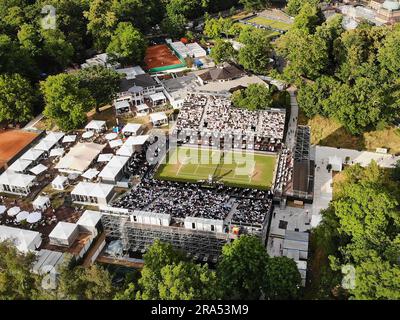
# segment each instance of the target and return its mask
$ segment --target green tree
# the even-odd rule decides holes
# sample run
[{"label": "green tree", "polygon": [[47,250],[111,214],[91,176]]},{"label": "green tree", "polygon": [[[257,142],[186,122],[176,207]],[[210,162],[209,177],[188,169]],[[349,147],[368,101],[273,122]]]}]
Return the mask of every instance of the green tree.
[{"label": "green tree", "polygon": [[250,45],[250,42],[243,47],[239,51],[238,58],[238,62],[246,69],[254,72],[258,74],[266,74],[270,64],[271,49],[270,40],[266,36],[265,32],[259,30],[255,30],[251,33],[251,37],[253,41]]},{"label": "green tree", "polygon": [[298,299],[300,295],[299,290],[301,286],[301,276],[299,272],[296,264],[294,260],[290,258],[284,257],[274,257],[269,259],[267,268],[267,272],[268,280],[265,290],[265,294],[266,298],[270,299],[287,300]]},{"label": "green tree", "polygon": [[107,53],[109,53],[111,58],[119,61],[124,64],[140,64],[143,60],[146,50],[147,46],[147,42],[141,33],[129,23],[121,22],[118,26],[113,35],[110,43],[107,48]]},{"label": "green tree", "polygon": [[220,17],[217,19],[215,18],[209,19],[205,21],[204,30],[203,32],[207,37],[215,39],[219,38],[223,35],[228,35],[233,25],[232,19]]},{"label": "green tree", "polygon": [[251,84],[245,89],[239,90],[235,92],[232,96],[232,101],[235,106],[241,108],[245,108],[251,110],[262,110],[271,107],[273,102],[271,90],[267,86],[260,84]]},{"label": "green tree", "polygon": [[29,253],[25,254],[18,251],[12,242],[0,242],[0,300],[25,300],[34,299],[38,296],[39,292],[38,288],[39,284],[39,279],[31,270],[36,260],[36,255],[33,253]]},{"label": "green tree", "polygon": [[186,32],[186,28],[187,20],[184,15],[180,14],[169,14],[162,20],[161,25],[161,30],[166,33],[171,37],[174,38],[178,38],[182,37],[185,33]]},{"label": "green tree", "polygon": [[306,2],[301,8],[299,13],[295,18],[293,27],[298,30],[302,30],[307,33],[312,34],[315,32],[317,26],[321,25],[324,21],[324,16],[320,9],[316,6]]},{"label": "green tree", "polygon": [[87,88],[90,92],[91,96],[95,99],[96,103],[96,111],[99,112],[99,107],[106,105],[112,102],[115,97],[119,91],[120,82],[121,78],[120,74],[111,69],[100,66],[92,66],[94,67],[85,68],[79,71],[76,75],[82,88]]},{"label": "green tree", "polygon": [[246,11],[251,11],[263,9],[269,4],[269,1],[267,0],[239,0],[239,3],[243,5]]},{"label": "green tree", "polygon": [[207,265],[196,264],[189,262],[181,262],[177,264],[166,265],[161,270],[161,281],[158,285],[160,299],[165,300],[192,300],[196,299],[214,300],[219,298],[215,272],[209,270]]},{"label": "green tree", "polygon": [[307,3],[313,6],[316,6],[322,1],[318,0],[288,0],[286,5],[285,10],[288,14],[292,16],[296,16],[300,11],[302,7],[305,3]]},{"label": "green tree", "polygon": [[13,123],[22,123],[30,120],[33,116],[33,108],[37,95],[31,84],[24,78],[18,74],[13,74],[11,75],[0,75],[0,121],[5,121]]},{"label": "green tree", "polygon": [[38,34],[37,30],[33,25],[27,24],[23,24],[17,34],[17,37],[20,44],[22,48],[29,52],[30,56],[34,57],[38,56],[41,52],[41,39],[42,41],[40,34]]},{"label": "green tree", "polygon": [[388,34],[384,41],[382,46],[379,50],[378,59],[382,66],[394,74],[398,74],[400,70],[400,30],[396,30]]},{"label": "green tree", "polygon": [[218,64],[224,62],[228,62],[236,59],[236,52],[231,42],[219,39],[215,42],[214,46],[211,51],[210,55],[213,60]]},{"label": "green tree", "polygon": [[203,13],[205,8],[207,7],[207,1],[189,0],[171,0],[167,3],[166,7],[167,15],[169,16],[178,15],[182,15],[187,19],[192,19],[197,17]]},{"label": "green tree", "polygon": [[[67,41],[64,35],[61,31],[57,29],[53,30],[52,29],[46,30],[41,30],[41,34],[43,38],[43,53],[49,61],[47,59],[46,63],[50,70],[54,71],[58,70],[63,69],[68,66],[71,61],[74,54],[74,49],[72,45]],[[56,67],[53,66],[56,65]]]},{"label": "green tree", "polygon": [[262,288],[266,280],[266,272],[269,258],[265,248],[261,243],[259,239],[253,236],[244,235],[223,247],[220,261],[217,267],[217,275],[223,294],[223,299],[259,299],[262,294]]},{"label": "green tree", "polygon": [[96,102],[92,97],[89,90],[86,88],[81,88],[78,79],[75,75],[67,74],[60,74],[58,75],[48,77],[45,81],[41,83],[41,89],[45,102],[45,108],[43,112],[44,115],[54,121],[60,129],[67,131],[81,127],[87,121],[86,113],[95,106]]}]

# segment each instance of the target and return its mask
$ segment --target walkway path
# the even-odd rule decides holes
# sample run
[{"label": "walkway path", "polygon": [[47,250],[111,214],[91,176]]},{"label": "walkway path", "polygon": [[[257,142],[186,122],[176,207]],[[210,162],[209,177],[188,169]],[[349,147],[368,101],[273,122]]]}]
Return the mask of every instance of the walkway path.
[{"label": "walkway path", "polygon": [[29,122],[24,128],[25,129],[34,129],[35,125],[40,121],[41,121],[43,117],[44,117],[42,113],[40,114]]},{"label": "walkway path", "polygon": [[294,151],[296,140],[296,132],[299,109],[296,97],[296,88],[292,86],[286,90],[290,93],[290,101],[291,109],[286,138],[286,145],[290,150]]}]

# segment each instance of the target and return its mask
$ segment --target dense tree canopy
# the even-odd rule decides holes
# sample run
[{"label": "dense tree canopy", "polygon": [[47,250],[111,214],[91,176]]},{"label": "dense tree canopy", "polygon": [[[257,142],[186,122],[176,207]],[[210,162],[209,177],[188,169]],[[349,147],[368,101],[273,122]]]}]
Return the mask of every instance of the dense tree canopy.
[{"label": "dense tree canopy", "polygon": [[285,10],[288,14],[292,16],[296,16],[300,11],[303,5],[303,4],[308,3],[314,6],[315,6],[321,2],[320,0],[288,0],[286,6]]},{"label": "dense tree canopy", "polygon": [[18,74],[14,74],[12,75],[0,75],[0,121],[7,121],[13,123],[25,122],[31,119],[33,115],[33,107],[37,97],[37,93],[29,82]]},{"label": "dense tree canopy", "polygon": [[227,62],[235,60],[237,53],[233,46],[231,42],[218,39],[214,44],[214,46],[211,51],[210,55],[213,60],[218,64],[223,62]]},{"label": "dense tree canopy", "polygon": [[273,102],[272,97],[272,91],[267,86],[260,84],[251,84],[245,89],[239,90],[235,92],[232,97],[232,101],[235,107],[244,108],[251,110],[262,110],[271,107]]}]

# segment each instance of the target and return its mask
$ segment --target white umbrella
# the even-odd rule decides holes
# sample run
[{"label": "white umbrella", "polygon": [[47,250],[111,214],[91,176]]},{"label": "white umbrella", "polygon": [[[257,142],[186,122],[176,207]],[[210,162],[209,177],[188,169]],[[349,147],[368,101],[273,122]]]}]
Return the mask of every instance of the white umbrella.
[{"label": "white umbrella", "polygon": [[27,218],[29,214],[30,213],[26,211],[22,211],[18,213],[16,217],[16,221],[19,222],[20,222],[27,219]]},{"label": "white umbrella", "polygon": [[94,132],[92,131],[88,131],[82,134],[82,138],[87,139],[91,138],[92,136],[93,138]]},{"label": "white umbrella", "polygon": [[16,206],[13,207],[8,210],[8,215],[12,217],[13,216],[17,215],[21,210],[20,207]]},{"label": "white umbrella", "polygon": [[111,140],[113,140],[117,138],[118,137],[117,133],[112,132],[112,133],[107,134],[105,137],[106,139],[110,141]]},{"label": "white umbrella", "polygon": [[3,214],[6,210],[7,209],[4,205],[0,205],[0,214]]},{"label": "white umbrella", "polygon": [[29,223],[35,223],[42,219],[42,214],[39,212],[33,212],[30,214],[29,215],[26,220]]}]

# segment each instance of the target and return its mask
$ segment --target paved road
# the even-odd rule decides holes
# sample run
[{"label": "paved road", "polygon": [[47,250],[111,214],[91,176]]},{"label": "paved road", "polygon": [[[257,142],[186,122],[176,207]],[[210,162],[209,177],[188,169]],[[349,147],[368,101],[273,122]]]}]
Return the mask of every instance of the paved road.
[{"label": "paved road", "polygon": [[294,151],[296,140],[296,134],[297,122],[299,110],[297,101],[296,96],[296,89],[295,87],[291,87],[286,90],[288,91],[290,95],[291,113],[288,125],[288,131],[286,137],[286,145],[290,150]]}]

